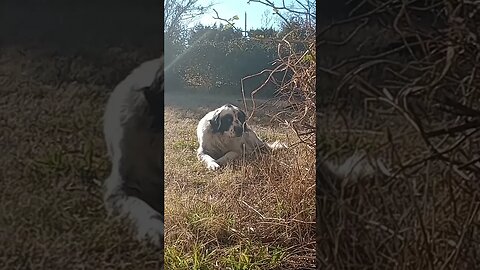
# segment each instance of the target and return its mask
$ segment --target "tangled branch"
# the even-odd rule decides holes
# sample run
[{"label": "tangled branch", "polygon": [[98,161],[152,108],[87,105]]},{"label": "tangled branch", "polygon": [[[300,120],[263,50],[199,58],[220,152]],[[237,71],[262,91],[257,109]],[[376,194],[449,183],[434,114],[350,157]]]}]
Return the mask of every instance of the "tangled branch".
[{"label": "tangled branch", "polygon": [[[373,145],[372,150],[388,160],[393,173],[386,178],[364,179],[363,183],[337,187],[339,194],[323,194],[317,198],[319,237],[321,244],[317,245],[318,259],[322,268],[332,269],[376,267],[382,269],[404,268],[413,269],[470,269],[479,263],[478,237],[480,198],[480,79],[478,70],[480,57],[479,31],[480,27],[480,1],[409,0],[371,1],[351,0],[352,7],[347,17],[340,18],[322,28],[317,49],[323,53],[317,58],[322,98],[331,98],[326,103],[339,111],[360,112],[366,116],[359,125],[366,130],[380,133],[381,143],[367,138],[362,141]],[[446,225],[453,220],[456,226]]]},{"label": "tangled branch", "polygon": [[[267,79],[259,86],[251,92],[252,104],[255,111],[255,95],[261,91],[268,83],[273,83],[277,89],[277,96],[288,104],[275,117],[289,126],[295,133],[300,141],[311,147],[315,147],[316,111],[316,55],[315,36],[313,26],[307,20],[302,24],[297,24],[294,28],[289,23],[290,29],[278,42],[277,51],[278,57],[274,64],[274,68],[262,70],[262,72],[244,77],[241,82],[243,95],[245,101],[245,93],[243,87],[245,80],[264,74],[268,74]],[[258,2],[276,9],[291,10],[284,5],[282,7],[276,6],[270,1],[256,1],[252,0],[249,2]],[[309,6],[301,5],[306,10],[301,12],[299,11],[292,13],[299,14],[305,14],[310,11]],[[289,21],[286,17],[282,19]]]},{"label": "tangled branch", "polygon": [[[479,18],[477,14],[480,4],[476,2],[452,3],[441,1],[432,1],[427,5],[422,1],[392,1],[382,2],[372,1],[366,12],[327,26],[320,34],[324,36],[334,28],[348,25],[354,29],[347,33],[344,41],[336,42],[324,38],[319,42],[318,46],[331,45],[340,46],[357,42],[373,29],[381,30],[382,38],[365,40],[370,49],[361,49],[364,53],[357,56],[347,57],[330,66],[321,66],[319,70],[328,71],[330,76],[334,73],[340,82],[337,86],[333,97],[337,100],[350,95],[353,91],[358,90],[364,97],[373,98],[380,104],[389,106],[411,123],[420,134],[428,151],[432,154],[438,153],[434,145],[457,145],[454,137],[480,128],[480,117],[478,99],[480,92],[477,73],[480,46],[477,39],[478,27],[476,22]],[[473,136],[468,143],[460,144],[456,150],[469,153],[472,157],[477,150],[464,148],[473,143],[477,137]],[[472,159],[454,158],[452,154],[447,162],[468,164]],[[475,172],[480,170],[478,163],[463,167]],[[357,6],[352,12],[361,9]]]}]

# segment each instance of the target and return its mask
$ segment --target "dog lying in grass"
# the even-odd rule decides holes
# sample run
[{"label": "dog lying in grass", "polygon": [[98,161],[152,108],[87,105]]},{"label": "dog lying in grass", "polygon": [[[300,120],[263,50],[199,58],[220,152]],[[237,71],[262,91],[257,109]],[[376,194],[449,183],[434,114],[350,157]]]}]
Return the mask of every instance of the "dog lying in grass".
[{"label": "dog lying in grass", "polygon": [[110,215],[114,214],[129,219],[134,225],[138,239],[146,239],[158,246],[163,247],[164,224],[164,207],[163,142],[163,115],[164,95],[163,60],[159,58],[143,63],[115,87],[108,100],[104,116],[104,134],[109,157],[112,164],[111,173],[104,183],[105,192],[104,197],[105,206]]},{"label": "dog lying in grass", "polygon": [[252,129],[250,129],[246,122],[246,115],[242,110],[235,106],[230,104],[226,104],[206,114],[199,122],[197,128],[197,137],[199,145],[197,152],[198,159],[204,163],[209,170],[216,170],[222,166],[240,157],[244,154],[248,154],[258,149],[264,149],[277,150],[287,148],[286,145],[277,141],[271,144],[262,141]]}]

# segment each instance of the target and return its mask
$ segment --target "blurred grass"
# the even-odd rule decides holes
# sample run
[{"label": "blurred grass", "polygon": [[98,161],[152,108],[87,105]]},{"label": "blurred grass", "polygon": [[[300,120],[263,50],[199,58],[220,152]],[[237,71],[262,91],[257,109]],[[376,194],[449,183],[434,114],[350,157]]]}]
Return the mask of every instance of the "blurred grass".
[{"label": "blurred grass", "polygon": [[[101,184],[109,172],[102,132],[101,119],[107,98],[116,83],[141,61],[153,57],[149,53],[118,48],[109,50],[94,60],[80,54],[71,56],[65,55],[61,56],[53,49],[36,50],[18,47],[0,48],[0,147],[2,154],[0,158],[0,244],[0,269],[158,269],[160,251],[150,245],[137,242],[121,221],[107,218],[103,206]],[[63,69],[63,63],[69,63],[70,69]],[[112,65],[104,65],[109,60]]]},{"label": "blurred grass", "polygon": [[[478,269],[480,254],[478,233],[480,218],[478,192],[475,188],[467,188],[475,183],[460,180],[450,166],[432,160],[406,170],[394,177],[382,176],[367,177],[358,181],[336,183],[335,188],[320,190],[317,199],[317,258],[321,269]],[[399,117],[390,117],[386,120],[379,115],[369,118],[367,126],[361,116],[353,117],[339,117],[346,112],[336,112],[331,111],[320,118],[317,132],[324,138],[319,146],[324,156],[328,155],[331,160],[341,160],[356,150],[364,150],[373,158],[381,158],[386,164],[394,172],[414,157],[424,154],[420,136],[408,122]]]}]

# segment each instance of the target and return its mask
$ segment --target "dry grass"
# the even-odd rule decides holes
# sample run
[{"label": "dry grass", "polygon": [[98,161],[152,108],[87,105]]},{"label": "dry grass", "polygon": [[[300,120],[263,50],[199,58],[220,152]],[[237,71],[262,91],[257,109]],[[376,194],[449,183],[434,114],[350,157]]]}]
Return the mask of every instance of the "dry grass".
[{"label": "dry grass", "polygon": [[[259,157],[255,163],[244,163],[240,161],[227,167],[219,172],[210,172],[197,160],[195,152],[197,146],[195,131],[197,122],[209,108],[201,108],[196,111],[167,107],[165,114],[165,172],[166,178],[165,209],[166,225],[165,261],[167,269],[314,269],[314,213],[315,209],[314,198],[315,156],[314,151],[303,146],[297,146],[289,151],[265,157]],[[254,122],[253,128],[264,138],[287,140],[288,131],[283,133],[278,129]]]},{"label": "dry grass", "polygon": [[[103,206],[100,184],[106,176],[109,170],[100,122],[108,95],[115,84],[142,60],[148,59],[151,55],[119,49],[105,51],[101,56],[91,58],[84,56],[75,57],[55,55],[52,51],[15,48],[2,48],[0,55],[0,152],[0,180],[0,269],[157,269],[159,260],[158,250],[151,246],[137,242],[121,222],[108,219]],[[65,68],[56,70],[57,65]]]},{"label": "dry grass", "polygon": [[[480,265],[480,240],[479,236],[480,220],[480,203],[478,195],[478,182],[466,181],[461,179],[454,168],[438,161],[432,160],[403,171],[394,177],[374,177],[342,186],[338,184],[335,190],[319,190],[317,227],[318,233],[317,255],[320,269],[478,269]],[[345,122],[326,114],[319,122],[323,144],[319,147],[334,156],[351,153],[355,148],[367,150],[373,157],[382,157],[395,172],[421,153],[422,139],[408,123],[400,118],[383,121],[380,116],[368,119],[368,130],[363,119],[346,117],[350,130],[346,132]],[[390,127],[390,136],[386,127]]]}]

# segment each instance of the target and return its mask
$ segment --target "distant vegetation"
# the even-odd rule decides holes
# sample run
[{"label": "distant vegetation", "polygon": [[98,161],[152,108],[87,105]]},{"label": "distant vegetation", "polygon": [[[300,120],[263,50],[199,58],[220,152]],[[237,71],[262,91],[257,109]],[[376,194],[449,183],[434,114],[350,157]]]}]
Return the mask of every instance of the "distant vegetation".
[{"label": "distant vegetation", "polygon": [[[176,34],[169,35],[167,30],[165,42],[166,66],[171,66],[167,70],[167,91],[180,88],[200,88],[208,90],[219,89],[223,91],[239,91],[241,87],[241,78],[248,76],[278,65],[278,43],[289,34],[289,39],[307,36],[304,21],[295,16],[291,16],[288,23],[281,23],[279,30],[272,27],[263,27],[248,31],[246,35],[242,29],[238,29],[227,23],[219,23],[212,26],[198,24],[192,28],[172,31]],[[263,83],[267,78],[268,73],[245,81],[245,90],[249,93]],[[261,94],[271,96],[276,88],[273,83],[268,83]],[[292,36],[292,30],[298,33]],[[303,45],[304,50],[308,47]],[[281,80],[281,75],[277,75]]]}]

